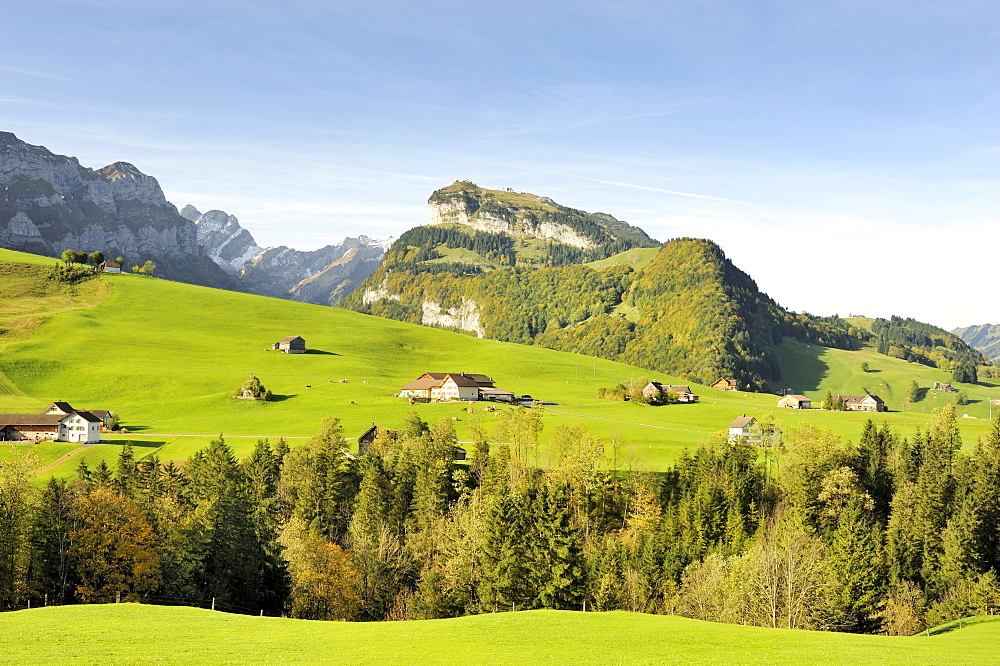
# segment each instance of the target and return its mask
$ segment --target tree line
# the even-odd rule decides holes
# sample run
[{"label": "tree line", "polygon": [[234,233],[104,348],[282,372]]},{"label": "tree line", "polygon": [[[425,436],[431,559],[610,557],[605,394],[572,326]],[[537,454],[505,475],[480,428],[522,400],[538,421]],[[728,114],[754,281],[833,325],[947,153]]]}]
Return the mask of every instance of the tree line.
[{"label": "tree line", "polygon": [[480,420],[470,422],[477,449],[467,464],[453,461],[457,439],[450,419],[429,426],[412,411],[400,431],[383,431],[363,456],[350,455],[337,420],[329,419],[313,439],[296,449],[262,440],[247,458],[238,460],[221,437],[180,466],[148,456],[139,460],[126,444],[115,465],[81,466],[76,478],[32,487],[30,456],[15,456],[0,463],[0,607],[127,600],[208,605],[221,609],[319,619],[380,620],[434,618],[537,608],[666,613],[722,622],[873,633],[911,634],[944,621],[991,611],[1000,604],[1000,418],[974,448],[963,451],[953,408],[936,411],[930,426],[907,437],[869,420],[857,444],[807,425],[786,433],[784,451],[764,450],[718,436],[684,455],[664,473],[642,472],[626,449],[607,445],[580,426],[557,425],[544,452],[537,445],[543,421],[533,409],[508,410],[491,434]]}]

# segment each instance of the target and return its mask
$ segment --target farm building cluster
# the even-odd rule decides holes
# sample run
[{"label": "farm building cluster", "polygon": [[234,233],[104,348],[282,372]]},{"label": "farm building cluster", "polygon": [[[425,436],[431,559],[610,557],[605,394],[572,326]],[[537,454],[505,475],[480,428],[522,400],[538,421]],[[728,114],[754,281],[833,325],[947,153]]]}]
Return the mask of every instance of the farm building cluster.
[{"label": "farm building cluster", "polygon": [[488,375],[467,373],[440,373],[426,372],[416,379],[403,386],[398,395],[419,402],[459,400],[464,401],[478,401],[482,400],[513,403],[516,399],[512,392],[496,388],[493,380]]},{"label": "farm building cluster", "polygon": [[[871,394],[855,395],[844,394],[842,395],[833,395],[832,399],[834,403],[842,402],[844,411],[857,411],[880,412],[887,410],[885,403],[879,396]],[[812,400],[804,395],[794,394],[789,394],[782,397],[776,405],[780,408],[803,409],[813,409]],[[826,409],[830,409],[830,405],[826,405]]]},{"label": "farm building cluster", "polygon": [[676,396],[676,402],[681,403],[694,403],[699,401],[699,396],[693,393],[688,385],[669,385],[654,381],[650,381],[644,388],[642,392],[644,397],[649,398],[659,398],[666,399],[670,393]]},{"label": "farm building cluster", "polygon": [[111,415],[109,411],[92,409],[76,409],[66,402],[53,402],[42,412],[34,414],[0,414],[0,441],[13,441],[32,442],[51,441],[85,443],[95,443],[100,441],[102,428],[108,425]]}]

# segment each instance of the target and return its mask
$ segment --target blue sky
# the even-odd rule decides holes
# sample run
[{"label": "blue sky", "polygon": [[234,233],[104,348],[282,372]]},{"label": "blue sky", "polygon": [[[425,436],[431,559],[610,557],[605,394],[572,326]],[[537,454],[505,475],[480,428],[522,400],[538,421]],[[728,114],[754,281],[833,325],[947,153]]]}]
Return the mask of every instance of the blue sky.
[{"label": "blue sky", "polygon": [[308,250],[349,235],[387,236],[426,222],[429,192],[458,179],[543,194],[572,207],[609,213],[642,227],[660,240],[681,236],[711,237],[785,307],[822,314],[909,315],[947,327],[1000,320],[990,252],[1000,238],[1000,4],[983,2],[278,2],[61,2],[0,0],[0,128],[96,167],[122,159],[157,177],[171,202],[230,211],[265,245],[282,243]]}]

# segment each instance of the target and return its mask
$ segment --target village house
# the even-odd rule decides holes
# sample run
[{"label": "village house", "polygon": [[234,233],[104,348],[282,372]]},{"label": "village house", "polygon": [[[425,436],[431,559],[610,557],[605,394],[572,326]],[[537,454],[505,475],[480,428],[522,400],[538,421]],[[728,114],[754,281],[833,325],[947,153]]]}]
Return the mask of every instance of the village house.
[{"label": "village house", "polygon": [[782,408],[805,409],[812,409],[811,399],[805,396],[796,394],[789,394],[780,399],[777,404],[777,407]]},{"label": "village house", "polygon": [[101,424],[101,429],[108,429],[111,421],[111,413],[109,410],[95,409],[77,409],[72,407],[68,402],[62,401],[57,401],[52,403],[41,412],[43,414],[59,414],[66,415],[75,412],[82,413],[86,412],[98,418]]},{"label": "village house", "polygon": [[933,386],[933,390],[948,392],[957,392],[957,390],[948,383],[944,383],[935,381]]},{"label": "village house", "polygon": [[737,391],[738,389],[737,380],[721,377],[711,384],[710,387],[717,390],[726,391]]},{"label": "village house", "polygon": [[754,427],[756,423],[755,417],[749,416],[744,415],[735,419],[728,427],[728,439],[731,444],[739,441],[748,441],[754,434]]},{"label": "village house", "polygon": [[682,403],[693,403],[698,402],[699,396],[693,393],[688,385],[667,385],[654,381],[650,381],[642,391],[644,397],[648,399],[656,397],[666,397],[668,393],[674,393],[677,397],[677,402]]},{"label": "village house", "polygon": [[843,400],[845,410],[850,411],[858,411],[881,412],[886,411],[886,406],[884,402],[880,397],[871,394],[859,395],[845,395],[834,396],[834,401]]},{"label": "village house", "polygon": [[[31,442],[52,441],[86,443],[95,443],[100,441],[102,420],[89,411],[82,410],[76,411],[70,407],[67,413],[58,408],[54,411],[47,410],[38,414],[0,414],[0,441],[22,441]],[[53,405],[65,405],[69,407],[67,403],[53,403]]]},{"label": "village house", "polygon": [[113,261],[105,260],[107,261],[102,262],[95,267],[95,271],[110,273],[121,273],[122,268],[120,263]]},{"label": "village house", "polygon": [[469,373],[426,373],[401,388],[399,396],[422,401],[465,400],[469,401],[488,400],[513,402],[514,397],[513,393],[496,388],[492,379],[486,375]]},{"label": "village house", "polygon": [[733,444],[741,442],[756,446],[769,446],[781,442],[781,431],[775,428],[762,428],[755,417],[744,415],[735,419],[728,427],[728,443]]},{"label": "village house", "polygon": [[287,336],[276,342],[272,346],[272,350],[278,350],[284,353],[295,354],[302,354],[306,353],[306,347],[305,340],[299,336]]}]

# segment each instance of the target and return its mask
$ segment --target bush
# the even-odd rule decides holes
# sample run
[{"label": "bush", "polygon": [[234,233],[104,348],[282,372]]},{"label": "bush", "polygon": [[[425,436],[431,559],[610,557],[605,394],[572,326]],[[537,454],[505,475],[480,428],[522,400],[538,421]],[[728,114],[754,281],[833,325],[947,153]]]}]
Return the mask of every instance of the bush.
[{"label": "bush", "polygon": [[89,268],[72,264],[60,265],[57,264],[47,278],[51,281],[69,284],[78,284],[97,277],[95,272]]},{"label": "bush", "polygon": [[272,400],[272,395],[271,391],[265,388],[257,377],[251,374],[249,379],[243,383],[241,387],[233,393],[233,398],[242,399],[268,401]]}]

